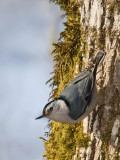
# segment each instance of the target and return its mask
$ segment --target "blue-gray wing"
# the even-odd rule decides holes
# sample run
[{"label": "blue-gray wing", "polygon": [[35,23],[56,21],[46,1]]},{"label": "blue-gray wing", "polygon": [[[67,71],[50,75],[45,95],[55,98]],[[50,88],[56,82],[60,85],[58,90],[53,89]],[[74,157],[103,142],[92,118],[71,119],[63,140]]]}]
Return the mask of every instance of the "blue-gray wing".
[{"label": "blue-gray wing", "polygon": [[90,72],[86,70],[83,71],[76,76],[68,85],[71,85],[77,83],[83,79],[90,75]]},{"label": "blue-gray wing", "polygon": [[87,106],[90,102],[92,97],[93,81],[92,74],[88,71],[84,71],[80,73],[76,78],[71,81],[68,85],[61,93],[59,97],[59,98],[64,100],[67,104],[70,110],[70,114],[71,118],[76,120],[77,119],[83,114]]}]

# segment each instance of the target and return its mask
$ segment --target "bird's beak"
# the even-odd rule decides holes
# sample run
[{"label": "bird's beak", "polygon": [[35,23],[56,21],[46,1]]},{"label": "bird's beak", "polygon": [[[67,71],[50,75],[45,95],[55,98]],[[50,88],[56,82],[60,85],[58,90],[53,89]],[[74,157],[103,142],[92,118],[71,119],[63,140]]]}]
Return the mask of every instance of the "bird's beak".
[{"label": "bird's beak", "polygon": [[42,115],[38,117],[34,120],[40,119],[44,117],[44,115]]}]

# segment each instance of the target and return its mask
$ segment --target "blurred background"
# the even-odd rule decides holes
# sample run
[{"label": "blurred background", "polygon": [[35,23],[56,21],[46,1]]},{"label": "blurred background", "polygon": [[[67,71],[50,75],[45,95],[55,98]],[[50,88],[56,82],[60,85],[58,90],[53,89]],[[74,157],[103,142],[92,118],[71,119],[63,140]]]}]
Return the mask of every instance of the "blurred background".
[{"label": "blurred background", "polygon": [[52,43],[55,42],[58,37],[59,33],[63,30],[63,26],[61,16],[61,12],[58,6],[49,3],[49,0],[1,0],[0,3],[0,160],[41,160],[45,149],[42,140],[39,139],[40,136],[44,137],[44,132],[48,130],[47,127],[48,121],[47,119],[43,119],[36,121],[34,120],[37,116],[41,115],[44,105],[48,102],[49,94],[51,90],[48,85],[45,85],[45,83],[50,77],[50,73],[53,69],[53,62],[50,53],[52,49]]}]

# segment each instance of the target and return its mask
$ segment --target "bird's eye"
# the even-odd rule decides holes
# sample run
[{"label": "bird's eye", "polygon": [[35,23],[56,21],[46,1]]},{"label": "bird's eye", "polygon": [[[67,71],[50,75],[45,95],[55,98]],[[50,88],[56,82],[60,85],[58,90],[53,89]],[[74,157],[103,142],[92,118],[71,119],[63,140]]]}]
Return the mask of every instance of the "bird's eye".
[{"label": "bird's eye", "polygon": [[53,108],[52,106],[49,110],[52,112]]}]

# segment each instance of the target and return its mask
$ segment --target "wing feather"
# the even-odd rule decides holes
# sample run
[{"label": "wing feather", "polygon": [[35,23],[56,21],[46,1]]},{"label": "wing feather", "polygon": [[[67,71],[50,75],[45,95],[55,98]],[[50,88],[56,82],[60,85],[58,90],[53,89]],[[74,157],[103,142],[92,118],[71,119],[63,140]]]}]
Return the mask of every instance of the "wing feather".
[{"label": "wing feather", "polygon": [[90,72],[86,70],[83,71],[76,76],[68,85],[75,84],[87,77],[89,74],[90,76]]},{"label": "wing feather", "polygon": [[92,97],[91,92],[93,84],[92,79],[91,73],[88,71],[84,71],[80,73],[76,78],[71,81],[73,82],[70,82],[66,88],[62,91],[59,97],[59,99],[63,99],[67,104],[68,108],[69,106],[70,114],[71,118],[76,120],[77,119],[83,114],[86,109],[87,105],[89,104]]}]

